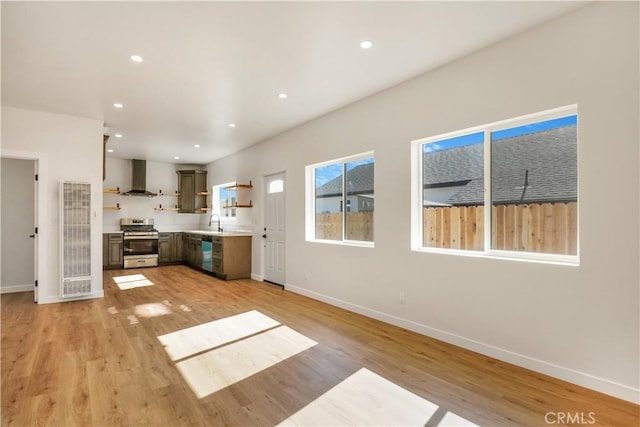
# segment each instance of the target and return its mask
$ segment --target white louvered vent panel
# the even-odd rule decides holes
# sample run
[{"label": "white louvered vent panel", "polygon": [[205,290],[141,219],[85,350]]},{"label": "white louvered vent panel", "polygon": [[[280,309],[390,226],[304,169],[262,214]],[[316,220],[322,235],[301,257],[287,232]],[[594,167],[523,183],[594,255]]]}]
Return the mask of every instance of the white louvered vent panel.
[{"label": "white louvered vent panel", "polygon": [[89,183],[67,182],[62,181],[61,186],[61,267],[62,274],[61,297],[67,297],[89,295],[91,291],[91,189]]},{"label": "white louvered vent panel", "polygon": [[65,297],[78,296],[87,295],[91,293],[91,278],[83,278],[77,279],[63,279],[63,283],[62,296]]}]

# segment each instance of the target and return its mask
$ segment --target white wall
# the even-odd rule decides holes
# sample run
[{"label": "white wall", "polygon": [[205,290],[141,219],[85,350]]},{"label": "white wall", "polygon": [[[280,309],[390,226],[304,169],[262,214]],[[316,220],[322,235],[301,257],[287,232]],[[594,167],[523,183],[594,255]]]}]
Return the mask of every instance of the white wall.
[{"label": "white wall", "polygon": [[[167,210],[163,211],[156,210],[161,204],[163,208],[175,207],[178,198],[174,196],[142,197],[104,194],[103,200],[105,206],[114,206],[119,202],[121,210],[104,210],[103,232],[111,232],[120,230],[120,219],[137,217],[154,219],[155,228],[163,232],[199,229],[204,214],[185,214]],[[183,166],[167,163],[147,161],[146,167],[147,177],[147,190],[156,193],[172,194],[177,192],[178,180],[176,170],[181,169],[196,169],[192,166]],[[106,163],[106,178],[104,182],[104,189],[114,189],[119,187],[122,192],[131,191],[131,160],[107,158]]]},{"label": "white wall", "polygon": [[[591,5],[318,119],[209,166],[212,181],[242,178],[253,179],[256,185],[252,223],[257,236],[263,225],[262,176],[287,170],[287,288],[508,361],[636,402],[640,401],[639,384],[639,210],[638,3],[607,3]],[[580,267],[410,252],[410,141],[574,103],[579,107],[579,203]],[[304,242],[304,166],[369,150],[375,150],[375,249]],[[263,274],[262,245],[254,245],[253,274]],[[406,306],[399,303],[399,292],[406,293]]]},{"label": "white wall", "polygon": [[[262,238],[264,222],[260,220],[262,213],[259,207],[263,191],[263,185],[262,176],[256,173],[262,169],[254,166],[262,161],[258,158],[251,158],[247,164],[240,167],[236,164],[237,156],[232,156],[221,162],[211,164],[207,166],[208,174],[207,178],[210,186],[222,185],[231,182],[242,184],[252,183],[253,188],[238,190],[243,193],[236,196],[239,203],[247,203],[251,201],[253,208],[236,208],[236,218],[222,218],[221,225],[225,231],[252,231],[252,272],[254,278],[262,278],[262,274],[258,273],[261,269],[263,242]],[[203,228],[207,228],[205,223]]]},{"label": "white wall", "polygon": [[34,160],[1,158],[1,216],[1,266],[0,293],[32,291],[34,286],[34,240],[29,237],[34,231]]},{"label": "white wall", "polygon": [[2,106],[2,155],[7,157],[38,158],[40,180],[38,202],[39,220],[37,225],[39,229],[38,241],[39,241],[38,301],[42,303],[58,302],[63,300],[60,296],[60,205],[59,182],[63,180],[86,182],[91,183],[93,216],[91,253],[92,261],[92,297],[103,297],[102,276],[102,140],[103,123],[99,120],[33,111]]},{"label": "white wall", "polygon": [[[107,233],[120,230],[120,219],[137,217],[146,218],[153,218],[155,228],[162,232],[208,229],[209,212],[200,214],[179,213],[175,211],[165,210],[157,210],[161,204],[163,208],[174,208],[177,203],[177,197],[168,195],[178,192],[178,179],[177,170],[191,170],[204,168],[197,165],[186,165],[147,161],[146,166],[146,178],[147,190],[154,193],[162,192],[165,196],[147,197],[127,196],[105,193],[103,197],[104,206],[111,206],[120,205],[121,210],[105,210],[103,214],[103,232]],[[122,193],[131,189],[131,159],[108,158],[106,160],[106,178],[103,184],[105,190],[119,188]],[[252,217],[244,212],[238,214],[238,219],[223,219],[224,230],[242,229],[246,228],[242,221]],[[221,182],[211,183],[208,177],[208,189]],[[209,198],[206,203],[211,204],[213,199]],[[235,178],[225,182],[233,182]]]}]

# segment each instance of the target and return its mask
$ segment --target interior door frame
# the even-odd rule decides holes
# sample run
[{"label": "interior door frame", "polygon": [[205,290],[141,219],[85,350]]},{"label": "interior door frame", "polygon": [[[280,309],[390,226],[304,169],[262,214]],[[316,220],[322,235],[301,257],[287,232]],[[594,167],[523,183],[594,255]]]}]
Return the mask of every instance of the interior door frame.
[{"label": "interior door frame", "polygon": [[[268,186],[270,177],[273,177],[281,175],[283,178],[284,184],[284,195],[285,227],[284,231],[285,235],[285,242],[286,240],[286,213],[287,191],[287,174],[285,170],[280,171],[263,175],[262,195],[263,201],[263,217],[264,231],[266,234],[267,216],[267,208]],[[285,283],[280,284],[273,282],[269,282],[266,277],[267,273],[267,255],[266,240],[263,239],[262,264],[262,279],[268,282],[284,288]],[[286,245],[285,248],[284,271],[284,280],[286,283]]]},{"label": "interior door frame", "polygon": [[46,223],[45,213],[49,211],[46,197],[48,193],[48,154],[40,152],[33,152],[14,150],[2,150],[0,153],[0,158],[27,160],[34,161],[34,174],[38,176],[37,181],[34,175],[34,225],[38,230],[34,242],[34,279],[38,286],[34,286],[34,302],[39,302],[39,292],[47,276],[45,270],[46,250],[50,237],[43,229],[42,225]]}]

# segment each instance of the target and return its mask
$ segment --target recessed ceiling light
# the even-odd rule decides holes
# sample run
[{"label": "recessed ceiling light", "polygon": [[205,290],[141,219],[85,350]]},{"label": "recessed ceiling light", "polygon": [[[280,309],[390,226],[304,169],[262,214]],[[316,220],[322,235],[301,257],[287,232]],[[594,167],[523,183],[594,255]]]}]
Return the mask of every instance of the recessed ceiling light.
[{"label": "recessed ceiling light", "polygon": [[234,123],[230,123],[229,122],[228,127],[233,128],[237,127],[236,126],[236,124]]},{"label": "recessed ceiling light", "polygon": [[131,55],[130,59],[134,62],[140,63],[143,62],[143,58],[139,55],[133,54],[135,55]]},{"label": "recessed ceiling light", "polygon": [[360,47],[363,49],[368,49],[372,47],[373,45],[374,44],[370,41],[366,40],[360,43]]},{"label": "recessed ceiling light", "polygon": [[113,153],[115,151],[113,149],[109,149],[107,150],[109,153]]},{"label": "recessed ceiling light", "polygon": [[121,103],[115,103],[112,105],[116,108],[123,108],[123,104]]},{"label": "recessed ceiling light", "polygon": [[181,158],[178,156],[174,156],[174,160],[175,159],[177,160]]},{"label": "recessed ceiling light", "polygon": [[117,138],[122,138],[123,135],[118,133],[117,132],[114,136]]},{"label": "recessed ceiling light", "polygon": [[289,96],[285,93],[280,93],[279,95],[278,93],[278,97],[281,99],[285,99]]},{"label": "recessed ceiling light", "polygon": [[200,145],[199,144],[195,144],[194,147],[196,148],[200,148]]}]

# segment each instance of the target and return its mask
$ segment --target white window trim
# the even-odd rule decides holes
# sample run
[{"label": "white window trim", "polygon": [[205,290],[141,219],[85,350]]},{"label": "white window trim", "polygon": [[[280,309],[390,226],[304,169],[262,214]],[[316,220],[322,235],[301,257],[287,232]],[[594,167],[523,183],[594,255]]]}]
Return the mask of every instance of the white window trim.
[{"label": "white window trim", "polygon": [[[577,229],[577,255],[569,255],[511,251],[491,249],[491,215],[487,215],[487,207],[491,207],[491,153],[490,134],[494,132],[519,126],[578,114],[577,104],[573,104],[538,113],[529,114],[515,118],[495,122],[483,125],[411,141],[411,251],[487,258],[563,265],[578,266],[580,259],[580,224],[579,205],[576,219]],[[478,132],[484,132],[484,181],[485,185],[484,196],[484,251],[479,251],[443,248],[423,247],[423,197],[422,186],[423,178],[422,155],[422,148],[424,144]],[[578,195],[580,194],[578,181]]]},{"label": "white window trim", "polygon": [[[338,163],[347,163],[370,158],[375,158],[374,151],[366,152],[309,165],[305,167],[305,239],[307,242],[359,247],[374,248],[376,243],[372,242],[351,240],[333,240],[319,239],[315,238],[315,179],[314,172],[316,168]],[[343,180],[346,179],[343,172]],[[374,228],[375,226],[375,218],[374,220]]]}]

